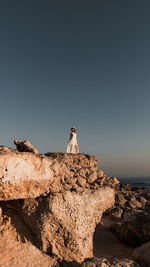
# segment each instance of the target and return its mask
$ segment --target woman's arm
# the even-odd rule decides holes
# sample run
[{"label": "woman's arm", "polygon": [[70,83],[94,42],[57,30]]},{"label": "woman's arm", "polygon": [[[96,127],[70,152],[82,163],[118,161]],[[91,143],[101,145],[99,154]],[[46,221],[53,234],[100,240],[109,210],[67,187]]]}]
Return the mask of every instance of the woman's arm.
[{"label": "woman's arm", "polygon": [[73,136],[72,132],[70,133],[70,137],[69,142],[71,140]]}]

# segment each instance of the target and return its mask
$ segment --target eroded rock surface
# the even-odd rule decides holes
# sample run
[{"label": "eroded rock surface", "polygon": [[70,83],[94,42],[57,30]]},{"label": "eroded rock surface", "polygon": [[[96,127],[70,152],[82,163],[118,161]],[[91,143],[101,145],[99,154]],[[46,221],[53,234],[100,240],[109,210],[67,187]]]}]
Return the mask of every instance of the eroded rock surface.
[{"label": "eroded rock surface", "polygon": [[39,198],[35,200],[26,200],[22,208],[22,213],[24,220],[32,230],[38,238],[38,241],[43,251],[51,255],[57,255],[60,259],[64,259],[68,261],[75,260],[81,262],[84,258],[93,256],[93,234],[95,230],[96,224],[99,222],[103,212],[111,206],[114,202],[114,190],[108,187],[109,188],[101,188],[97,190],[80,193],[72,192],[68,191],[64,194],[58,193],[48,196],[44,198]]},{"label": "eroded rock surface", "polygon": [[[18,152],[14,150],[8,149],[1,147],[0,152],[0,200],[7,200],[31,198],[35,198],[41,195],[50,193],[61,192],[65,190],[83,191],[82,187],[85,190],[91,187],[93,182],[89,182],[89,176],[97,180],[98,176],[98,167],[96,157],[91,157],[87,155],[81,154],[52,153],[48,156],[38,155],[28,152]],[[100,181],[98,182],[97,187],[100,185]]]},{"label": "eroded rock surface", "polygon": [[1,207],[0,210],[0,266],[3,267],[32,267],[51,267],[55,265],[56,261],[55,259],[51,258],[43,253],[37,248],[35,243],[34,236],[30,230],[20,217],[19,213],[15,209],[15,205],[12,204],[14,203],[8,204],[5,201],[4,205],[6,206],[4,210],[7,214],[3,214]]},{"label": "eroded rock surface", "polygon": [[[93,235],[97,223],[99,222],[103,212],[114,205],[114,188],[118,183],[117,179],[104,176],[103,170],[98,170],[98,166],[96,157],[82,154],[48,153],[45,155],[41,155],[30,152],[20,152],[4,147],[0,147],[0,197],[3,214],[9,218],[11,224],[16,228],[19,233],[19,242],[24,243],[31,244],[36,247],[35,254],[40,250],[54,259],[55,258],[62,260],[70,261],[74,260],[80,262],[86,258],[93,256]],[[20,224],[26,230],[22,232]],[[49,262],[42,266],[48,266]]]}]

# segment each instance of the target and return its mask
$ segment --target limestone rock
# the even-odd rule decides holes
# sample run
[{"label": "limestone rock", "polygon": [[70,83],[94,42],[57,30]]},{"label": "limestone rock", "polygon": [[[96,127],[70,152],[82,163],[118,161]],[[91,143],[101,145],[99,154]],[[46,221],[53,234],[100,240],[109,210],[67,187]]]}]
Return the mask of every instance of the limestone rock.
[{"label": "limestone rock", "polygon": [[[74,186],[78,191],[84,191],[86,182],[87,181],[81,182],[81,179],[86,179],[87,174],[95,172],[99,169],[98,168],[96,157],[91,157],[87,155],[81,154],[52,153],[49,153],[48,156],[41,155],[37,155],[33,153],[25,152],[18,152],[14,150],[8,150],[1,146],[0,153],[0,200],[11,200],[16,199],[35,198],[41,195],[51,193],[58,192],[62,192],[65,190],[74,190]],[[80,178],[80,182],[77,182],[77,177]],[[90,187],[90,184],[87,184],[87,187]]]},{"label": "limestone rock", "polygon": [[84,187],[86,184],[86,180],[80,177],[79,177],[77,181],[77,184],[82,187]]},{"label": "limestone rock", "polygon": [[116,188],[119,184],[119,182],[117,178],[115,177],[111,177],[105,176],[100,179],[101,180],[101,184],[103,185],[107,185],[110,184],[108,185],[114,188]]},{"label": "limestone rock", "polygon": [[100,171],[99,169],[97,174],[99,178],[105,177],[103,176],[105,175],[103,170],[100,169]]},{"label": "limestone rock", "polygon": [[82,262],[85,258],[93,256],[93,235],[97,223],[99,222],[103,212],[114,204],[114,190],[108,187],[105,188],[101,188],[95,191],[91,191],[79,193],[67,191],[62,194],[58,193],[46,197],[42,197],[34,200],[26,200],[21,210],[21,213],[26,223],[35,234],[42,249],[46,254],[57,255],[60,259],[64,259],[67,261],[74,261]]},{"label": "limestone rock", "polygon": [[[21,266],[40,266],[42,259],[44,267],[50,266],[49,259],[53,260],[57,258],[61,260],[82,262],[85,258],[93,256],[93,235],[96,225],[101,219],[102,213],[114,205],[114,190],[116,182],[109,177],[98,178],[98,166],[96,157],[83,154],[49,153],[44,155],[28,152],[20,152],[4,147],[0,147],[0,203],[2,210],[0,210],[0,219],[2,223],[0,231],[3,239],[3,246],[6,246],[6,251],[10,254],[11,247],[14,254],[14,263],[11,256],[5,261],[5,265],[10,264],[10,260],[15,265],[17,261],[16,256],[18,252],[19,258],[17,263]],[[14,248],[12,243],[5,242],[6,238],[14,240]],[[29,249],[27,260],[25,262],[24,250],[26,254]],[[46,254],[43,259],[43,253]],[[50,258],[47,258],[47,253]],[[31,258],[31,263],[28,259]]]},{"label": "limestone rock", "polygon": [[124,214],[124,218],[123,219],[120,223],[116,223],[111,226],[111,230],[117,234],[118,236],[122,241],[130,246],[136,247],[150,240],[150,210],[148,209],[144,209],[146,210],[129,210]]},{"label": "limestone rock", "polygon": [[4,152],[0,152],[0,200],[8,200],[28,198],[36,197],[40,195],[45,193],[50,184],[54,182],[54,176],[53,172],[50,168],[52,162],[48,159],[39,155],[36,155],[32,153],[26,152],[19,153],[15,151],[8,152],[10,153]]},{"label": "limestone rock", "polygon": [[[5,208],[3,207],[3,215],[1,212],[0,227],[0,266],[8,267],[12,266],[13,267],[27,267],[25,266],[32,267],[53,267],[57,261],[42,253],[38,248],[36,248],[32,234],[28,228],[21,219],[14,209],[16,205],[8,205],[5,201]],[[6,216],[5,212],[8,213]]]},{"label": "limestone rock", "polygon": [[3,146],[0,146],[0,153],[8,153],[15,152],[15,150],[11,148]]},{"label": "limestone rock", "polygon": [[14,144],[15,144],[18,151],[21,152],[31,152],[37,154],[39,154],[38,150],[27,140],[22,141],[18,140],[14,140]]},{"label": "limestone rock", "polygon": [[142,204],[134,197],[136,196],[131,196],[129,203],[130,207],[133,209],[141,208],[142,206]]},{"label": "limestone rock", "polygon": [[51,267],[55,265],[55,264],[54,260],[49,257],[50,256],[45,255],[38,249],[36,247],[29,243],[21,243],[8,238],[7,241],[3,239],[1,239],[0,246],[0,266],[8,267],[12,266],[13,267],[38,267]]},{"label": "limestone rock", "polygon": [[115,187],[115,206],[108,211],[107,212],[110,216],[112,218],[117,222],[112,225],[111,229],[120,239],[122,241],[126,244],[130,246],[135,247],[147,241],[149,237],[149,233],[147,236],[146,232],[149,231],[149,216],[150,190],[146,189],[137,189],[133,188],[132,189],[130,185],[118,185],[118,187]]},{"label": "limestone rock", "polygon": [[97,173],[98,172],[94,171],[90,173],[87,179],[89,183],[93,183],[97,178]]},{"label": "limestone rock", "polygon": [[[117,220],[120,219],[120,223],[124,216],[128,211],[130,212],[133,210],[142,210],[146,208],[150,207],[150,190],[146,189],[139,189],[131,188],[131,186],[127,184],[128,185],[123,185],[119,184],[113,188],[115,188],[115,207],[108,211],[108,213],[112,218]],[[123,212],[119,214],[121,215],[119,219],[118,215],[120,215],[116,212],[114,212],[114,208],[117,210],[122,210]]]},{"label": "limestone rock", "polygon": [[115,177],[110,178],[112,179],[114,184],[119,185],[119,183],[120,185],[119,180]]}]

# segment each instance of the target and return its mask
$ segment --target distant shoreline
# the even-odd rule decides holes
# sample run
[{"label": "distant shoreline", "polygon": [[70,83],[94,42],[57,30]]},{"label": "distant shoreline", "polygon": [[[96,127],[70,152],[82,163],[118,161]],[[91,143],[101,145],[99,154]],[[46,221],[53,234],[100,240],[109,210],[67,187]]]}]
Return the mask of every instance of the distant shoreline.
[{"label": "distant shoreline", "polygon": [[140,179],[138,178],[143,179],[150,179],[150,176],[138,176],[140,177],[136,176],[129,176],[131,177],[127,176],[117,176],[118,179]]},{"label": "distant shoreline", "polygon": [[150,177],[125,177],[127,178],[123,177],[118,177],[118,181],[119,180],[121,184],[129,184],[133,187],[142,188],[148,188],[146,189],[150,188]]}]

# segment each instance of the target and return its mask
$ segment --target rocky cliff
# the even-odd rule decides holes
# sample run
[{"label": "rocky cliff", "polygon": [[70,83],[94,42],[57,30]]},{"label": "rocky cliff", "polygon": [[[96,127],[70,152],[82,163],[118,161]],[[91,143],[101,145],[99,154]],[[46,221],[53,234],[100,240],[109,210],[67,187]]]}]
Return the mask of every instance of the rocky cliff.
[{"label": "rocky cliff", "polygon": [[86,258],[93,257],[93,235],[96,226],[99,222],[104,211],[113,206],[114,202],[114,187],[118,182],[116,178],[112,179],[105,176],[102,170],[99,170],[96,157],[83,154],[49,153],[43,155],[35,154],[31,152],[19,152],[15,150],[4,147],[0,147],[0,204],[1,208],[0,217],[1,222],[0,227],[1,243],[0,247],[1,259],[0,266],[54,266],[56,260],[61,260],[82,262]]}]

